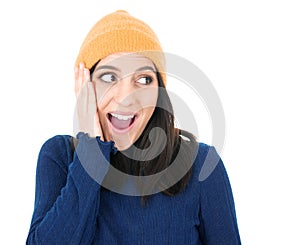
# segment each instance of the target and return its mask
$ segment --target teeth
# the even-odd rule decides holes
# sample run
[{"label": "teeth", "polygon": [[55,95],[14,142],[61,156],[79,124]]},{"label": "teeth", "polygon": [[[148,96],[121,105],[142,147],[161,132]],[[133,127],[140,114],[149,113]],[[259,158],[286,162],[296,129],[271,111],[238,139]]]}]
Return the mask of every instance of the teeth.
[{"label": "teeth", "polygon": [[120,120],[129,120],[133,118],[135,116],[133,115],[121,115],[113,113],[110,114],[114,117],[115,117]]}]

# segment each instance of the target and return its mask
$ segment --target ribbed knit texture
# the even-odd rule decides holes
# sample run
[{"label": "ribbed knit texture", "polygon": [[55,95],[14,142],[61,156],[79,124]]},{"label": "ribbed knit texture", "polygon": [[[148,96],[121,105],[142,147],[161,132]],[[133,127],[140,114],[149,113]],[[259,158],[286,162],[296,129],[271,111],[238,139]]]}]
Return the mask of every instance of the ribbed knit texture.
[{"label": "ribbed knit texture", "polygon": [[89,69],[99,61],[107,56],[115,53],[124,52],[131,53],[136,52],[147,57],[152,60],[159,72],[161,73],[164,83],[166,83],[165,70],[165,58],[159,41],[153,30],[144,22],[132,16],[125,11],[120,10],[106,16],[99,20],[91,29],[88,33],[83,42],[76,60],[75,65],[78,66],[80,62],[84,62],[86,67]]},{"label": "ribbed knit texture", "polygon": [[[36,181],[36,196],[33,216],[26,244],[60,244],[64,245],[71,244],[130,244],[181,245],[198,244],[231,245],[240,244],[240,240],[235,212],[234,202],[228,177],[221,159],[212,173],[205,181],[199,182],[199,174],[208,151],[210,147],[204,144],[199,144],[199,151],[193,166],[193,174],[185,190],[173,197],[167,196],[161,193],[152,195],[146,206],[142,207],[140,197],[127,196],[101,189],[100,185],[89,176],[81,164],[77,155],[73,153],[70,147],[70,136],[55,136],[47,141],[41,149],[38,159]],[[97,138],[97,143],[105,157],[109,162],[111,151],[115,150],[112,143],[104,142]]]}]

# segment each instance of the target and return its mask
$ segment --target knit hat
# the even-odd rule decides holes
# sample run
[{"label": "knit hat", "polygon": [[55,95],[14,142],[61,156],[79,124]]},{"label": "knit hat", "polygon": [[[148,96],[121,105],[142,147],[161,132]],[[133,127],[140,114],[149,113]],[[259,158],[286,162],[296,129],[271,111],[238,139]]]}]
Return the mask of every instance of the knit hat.
[{"label": "knit hat", "polygon": [[95,24],[89,32],[83,42],[78,55],[75,65],[78,66],[80,62],[84,62],[86,67],[89,69],[95,65],[100,60],[111,54],[121,52],[138,52],[148,58],[153,62],[160,73],[163,79],[164,84],[166,85],[165,66],[165,58],[157,36],[147,24],[140,20],[132,16],[125,11],[119,10],[104,17]]}]

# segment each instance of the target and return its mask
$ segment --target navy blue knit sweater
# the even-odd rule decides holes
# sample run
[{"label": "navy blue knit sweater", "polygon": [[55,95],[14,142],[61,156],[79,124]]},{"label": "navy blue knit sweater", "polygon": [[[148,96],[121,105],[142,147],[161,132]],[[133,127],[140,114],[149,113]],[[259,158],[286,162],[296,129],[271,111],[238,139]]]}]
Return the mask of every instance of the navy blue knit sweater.
[{"label": "navy blue knit sweater", "polygon": [[[35,205],[30,229],[27,240],[27,244],[119,244],[155,244],[159,245],[166,244],[179,245],[200,244],[231,245],[240,244],[239,235],[232,193],[227,174],[221,159],[212,172],[204,181],[198,179],[200,172],[209,149],[215,150],[207,145],[200,143],[197,156],[194,163],[192,175],[184,191],[172,197],[161,193],[153,194],[145,206],[141,206],[141,197],[123,195],[107,190],[103,191],[101,187],[86,171],[80,162],[77,154],[73,152],[70,146],[70,136],[56,136],[48,140],[42,147],[37,162]],[[111,151],[115,150],[112,142],[103,142],[97,137],[97,144],[105,157],[109,161]],[[105,168],[99,171],[106,172]]]}]

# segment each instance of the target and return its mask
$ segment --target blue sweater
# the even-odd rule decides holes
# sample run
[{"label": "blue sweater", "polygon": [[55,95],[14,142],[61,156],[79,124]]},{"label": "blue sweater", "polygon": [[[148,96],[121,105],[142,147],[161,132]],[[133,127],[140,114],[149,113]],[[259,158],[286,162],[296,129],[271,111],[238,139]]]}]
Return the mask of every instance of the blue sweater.
[{"label": "blue sweater", "polygon": [[[184,191],[172,197],[161,193],[153,194],[145,206],[141,206],[141,197],[123,195],[107,190],[103,191],[101,187],[86,171],[80,162],[77,154],[73,152],[70,146],[70,136],[55,136],[47,141],[42,147],[39,156],[37,165],[35,203],[31,225],[27,240],[27,244],[112,244],[155,244],[159,245],[166,244],[179,245],[200,244],[231,245],[240,244],[240,241],[233,199],[230,183],[223,164],[220,159],[210,176],[203,181],[198,178],[209,148],[215,150],[207,145],[200,143],[197,156],[193,165],[193,173]],[[115,150],[112,142],[103,142],[97,137],[97,144],[105,157],[109,161],[111,151]]]}]

